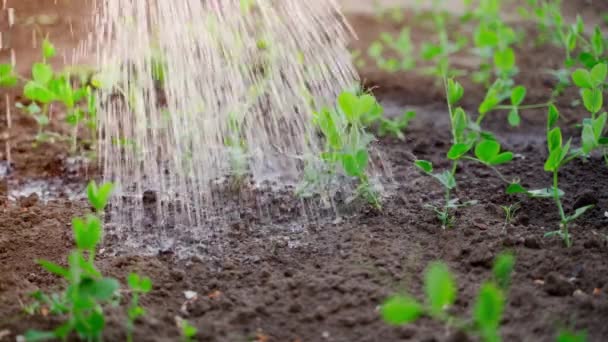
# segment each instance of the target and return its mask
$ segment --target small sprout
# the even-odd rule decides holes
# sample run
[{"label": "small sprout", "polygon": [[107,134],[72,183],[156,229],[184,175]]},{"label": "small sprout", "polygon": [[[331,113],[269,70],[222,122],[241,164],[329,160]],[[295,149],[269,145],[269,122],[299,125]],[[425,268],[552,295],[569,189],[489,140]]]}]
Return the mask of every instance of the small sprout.
[{"label": "small sprout", "polygon": [[112,183],[105,183],[98,187],[94,181],[91,181],[87,187],[87,196],[90,202],[97,212],[101,212],[107,204],[112,192],[113,188],[114,187]]},{"label": "small sprout", "polygon": [[463,332],[475,334],[485,341],[496,341],[500,339],[499,329],[515,260],[511,254],[503,253],[496,258],[493,269],[493,277],[481,285],[473,308],[471,320],[465,320],[453,315],[448,309],[456,301],[457,293],[457,287],[452,274],[444,263],[435,262],[428,266],[425,272],[424,282],[426,301],[422,303],[408,295],[399,295],[393,296],[386,300],[381,307],[380,312],[383,319],[386,323],[393,325],[400,325],[413,323],[423,316],[429,317],[446,325],[459,329]]},{"label": "small sprout", "polygon": [[[515,216],[517,212],[521,207],[520,203],[517,203],[506,206],[500,206],[503,210],[505,214],[505,220],[503,228],[503,232],[506,228],[506,227],[512,223]],[[510,184],[515,186],[520,184],[513,185],[515,184]],[[509,194],[509,192],[507,189],[507,193]]]}]

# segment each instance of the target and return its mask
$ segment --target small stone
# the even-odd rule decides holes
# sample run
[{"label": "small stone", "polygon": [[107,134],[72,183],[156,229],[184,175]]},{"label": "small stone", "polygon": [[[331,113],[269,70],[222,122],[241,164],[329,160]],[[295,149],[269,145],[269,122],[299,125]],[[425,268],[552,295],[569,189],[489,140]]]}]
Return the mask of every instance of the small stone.
[{"label": "small stone", "polygon": [[567,296],[572,294],[574,290],[573,284],[569,282],[567,278],[555,272],[549,273],[545,279],[545,290],[547,294],[554,296]]}]

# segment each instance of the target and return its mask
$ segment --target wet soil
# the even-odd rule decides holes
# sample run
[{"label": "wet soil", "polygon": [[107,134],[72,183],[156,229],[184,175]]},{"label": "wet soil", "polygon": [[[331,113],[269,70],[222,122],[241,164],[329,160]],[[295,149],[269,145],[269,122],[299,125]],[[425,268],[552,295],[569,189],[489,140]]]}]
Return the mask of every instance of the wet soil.
[{"label": "wet soil", "polygon": [[[414,157],[431,160],[437,169],[448,167],[445,156],[449,140],[448,121],[443,96],[431,80],[412,73],[391,75],[378,72],[368,63],[360,72],[369,85],[377,85],[376,93],[391,114],[397,114],[404,108],[415,108],[419,115],[408,130],[405,141],[385,137],[378,144],[393,172],[396,184],[381,212],[363,208],[344,217],[304,222],[297,209],[299,201],[289,193],[263,190],[263,194],[282,209],[273,213],[271,226],[252,215],[246,216],[216,240],[222,248],[210,248],[200,255],[180,260],[171,250],[149,256],[126,255],[112,256],[112,238],[96,259],[102,271],[123,281],[133,271],[152,277],[155,289],[141,300],[148,314],[138,322],[134,341],[179,341],[175,317],[182,317],[198,328],[197,341],[468,341],[465,337],[426,318],[410,326],[392,327],[381,322],[376,308],[389,294],[404,290],[422,298],[422,271],[431,261],[444,260],[454,272],[459,285],[459,297],[454,312],[469,315],[479,284],[490,276],[492,257],[504,250],[515,252],[517,263],[501,329],[504,341],[554,341],[557,331],[564,327],[588,331],[590,341],[605,341],[608,335],[608,217],[608,174],[601,156],[570,163],[560,174],[560,185],[566,193],[565,206],[566,211],[594,202],[597,206],[571,226],[575,245],[566,249],[559,240],[542,238],[545,232],[557,229],[558,214],[552,201],[508,196],[504,193],[505,184],[488,169],[467,162],[458,169],[456,197],[466,200],[478,199],[479,204],[459,211],[453,228],[444,230],[424,204],[442,200],[443,190],[430,178],[420,174],[411,164]],[[68,146],[56,143],[32,148],[36,127],[28,118],[17,118],[12,131],[14,171],[2,180],[0,191],[0,341],[11,341],[29,328],[50,329],[58,324],[58,318],[40,315],[26,316],[21,309],[31,301],[27,295],[38,288],[49,291],[61,289],[64,283],[40,269],[33,260],[41,258],[63,263],[72,247],[70,219],[89,211],[86,203],[63,196],[42,200],[36,194],[11,201],[7,197],[9,185],[37,179],[60,179],[81,184],[95,174],[70,168]],[[546,153],[544,135],[544,110],[524,111],[521,128],[509,128],[505,113],[492,113],[486,127],[497,134],[505,148],[518,154],[514,162],[499,169],[509,178],[520,177],[523,184],[532,188],[548,187],[551,175],[542,171]],[[549,92],[542,69],[558,66],[561,58],[557,50],[527,46],[518,52],[520,72],[517,80],[529,88],[528,102],[535,103],[545,100]],[[377,32],[399,30],[394,25],[377,23],[369,16],[359,14],[350,18],[361,38],[356,47],[364,48]],[[570,134],[579,135],[573,125],[584,116],[582,108],[570,106],[578,94],[569,92],[558,101],[563,115],[560,123]],[[106,341],[125,340],[123,307],[110,309]],[[466,84],[465,107],[472,112],[482,93],[478,86]],[[512,223],[505,224],[501,206],[517,202],[522,206]],[[0,132],[5,130],[4,107],[0,105]],[[197,292],[196,299],[187,300],[183,291]]]}]

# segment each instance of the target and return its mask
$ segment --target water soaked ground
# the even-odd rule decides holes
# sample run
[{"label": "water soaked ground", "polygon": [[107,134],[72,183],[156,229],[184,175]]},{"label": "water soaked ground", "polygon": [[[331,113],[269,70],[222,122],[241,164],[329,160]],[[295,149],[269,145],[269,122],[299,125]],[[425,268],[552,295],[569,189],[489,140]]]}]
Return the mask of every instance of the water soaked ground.
[{"label": "water soaked ground", "polygon": [[[136,324],[135,341],[179,341],[176,317],[183,317],[199,329],[198,341],[345,341],[465,341],[463,335],[427,319],[406,327],[387,326],[378,317],[377,306],[394,291],[407,291],[422,299],[422,272],[431,261],[444,260],[454,272],[459,285],[455,314],[469,315],[479,284],[490,276],[492,258],[501,250],[512,250],[518,259],[501,329],[504,341],[554,341],[556,333],[562,327],[588,331],[589,341],[603,341],[608,334],[605,318],[608,314],[608,219],[603,215],[608,207],[606,166],[601,158],[573,162],[560,174],[560,184],[566,193],[565,206],[568,211],[588,202],[597,206],[571,227],[575,245],[567,250],[559,240],[543,239],[542,234],[555,228],[559,218],[552,202],[504,195],[504,185],[488,169],[469,163],[459,168],[456,197],[479,200],[479,205],[461,210],[452,230],[441,230],[433,213],[423,206],[442,199],[442,190],[431,178],[420,174],[411,163],[414,157],[431,160],[437,169],[449,167],[445,155],[450,140],[443,96],[428,79],[413,75],[388,75],[375,72],[370,64],[361,70],[364,79],[381,87],[376,90],[391,115],[413,107],[419,114],[402,141],[390,137],[379,140],[378,147],[392,171],[395,184],[380,213],[364,206],[339,217],[328,215],[314,221],[302,215],[300,202],[275,188],[264,192],[262,206],[253,202],[237,211],[231,206],[208,222],[218,230],[189,242],[182,235],[180,243],[200,244],[200,255],[181,259],[174,244],[157,244],[175,237],[168,227],[139,225],[130,227],[151,236],[149,255],[125,253],[125,235],[112,237],[112,227],[107,226],[107,242],[96,261],[104,274],[125,281],[127,274],[134,271],[152,277],[155,289],[141,300],[148,314]],[[17,115],[11,135],[14,149],[12,173],[0,185],[0,335],[12,340],[29,328],[51,329],[60,322],[51,316],[23,314],[23,306],[30,302],[29,293],[39,289],[54,291],[65,284],[36,265],[35,259],[44,258],[63,264],[72,246],[70,220],[89,211],[84,200],[72,200],[95,174],[93,169],[71,172],[67,144],[31,146],[37,129],[31,120]],[[504,140],[505,147],[524,157],[500,169],[508,177],[521,177],[525,185],[536,188],[548,186],[551,176],[542,171],[546,150],[543,136],[545,113],[541,110],[522,113],[522,128],[509,128],[505,113],[495,113],[486,127]],[[517,51],[523,62],[521,83],[529,86],[529,102],[540,103],[548,92],[538,71],[561,60],[557,52],[546,48]],[[362,14],[351,17],[361,36],[360,49],[379,32],[391,29]],[[104,337],[109,341],[125,340],[124,307],[108,309],[108,327]],[[572,127],[584,115],[579,108],[568,105],[579,95],[573,92],[559,101],[563,127]],[[473,113],[482,94],[474,85],[466,84],[464,106]],[[511,224],[505,225],[501,206],[519,202],[522,207]],[[0,132],[6,129],[3,99],[0,95]],[[6,199],[36,192],[41,195],[11,200]],[[195,300],[187,300],[185,290],[197,293]],[[578,134],[575,129],[565,128],[565,133]],[[158,231],[166,234],[160,241]]]}]

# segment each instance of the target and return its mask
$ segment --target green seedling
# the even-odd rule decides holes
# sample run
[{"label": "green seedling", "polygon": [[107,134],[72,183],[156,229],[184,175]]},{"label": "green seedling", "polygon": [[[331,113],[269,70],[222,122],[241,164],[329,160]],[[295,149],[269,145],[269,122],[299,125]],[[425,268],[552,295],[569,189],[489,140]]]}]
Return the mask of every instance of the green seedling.
[{"label": "green seedling", "polygon": [[547,134],[547,140],[548,156],[544,165],[544,170],[551,173],[553,181],[552,187],[544,189],[532,190],[528,190],[519,184],[515,183],[510,184],[507,189],[507,193],[512,194],[525,194],[531,197],[540,198],[552,198],[556,204],[560,218],[560,229],[546,234],[545,237],[560,236],[568,248],[572,245],[572,240],[568,228],[569,224],[580,217],[586,212],[594,207],[593,205],[584,206],[579,208],[573,208],[576,210],[570,215],[566,215],[562,203],[562,199],[565,195],[564,191],[560,190],[558,184],[559,170],[569,162],[574,159],[584,155],[587,148],[585,148],[585,139],[593,139],[590,137],[585,138],[585,134],[596,136],[595,132],[602,132],[606,123],[607,113],[603,114],[591,123],[591,133],[583,129],[583,147],[579,149],[571,149],[571,139],[564,143],[561,130],[557,125],[559,117],[559,112],[555,106],[551,106],[548,113]]},{"label": "green seedling", "polygon": [[426,270],[424,278],[425,301],[421,302],[409,295],[396,295],[384,302],[381,308],[381,314],[385,322],[392,325],[402,325],[412,323],[424,316],[439,321],[448,326],[479,337],[483,341],[496,342],[501,340],[499,329],[515,260],[511,254],[500,254],[495,261],[492,278],[481,285],[470,318],[464,319],[452,315],[449,311],[450,307],[454,304],[457,298],[457,287],[454,277],[445,264],[438,262],[431,264]]},{"label": "green seedling", "polygon": [[197,328],[192,325],[187,321],[183,319],[178,319],[178,325],[180,329],[182,338],[180,339],[184,342],[189,342],[194,341],[194,339],[198,331]]},{"label": "green seedling", "polygon": [[243,116],[235,113],[230,113],[229,116],[228,128],[229,134],[225,141],[225,144],[228,149],[229,159],[230,157],[231,172],[235,178],[236,184],[239,184],[244,178],[248,170],[247,157],[247,145],[245,140],[242,135]]},{"label": "green seedling", "polygon": [[140,306],[139,301],[140,296],[151,291],[153,285],[149,277],[142,277],[135,273],[131,273],[128,277],[128,284],[132,296],[130,305],[129,306],[127,314],[128,318],[127,329],[127,341],[129,342],[133,341],[133,333],[136,320],[145,315],[145,311],[143,307]]},{"label": "green seedling", "polygon": [[[415,165],[425,173],[433,177],[445,188],[445,199],[442,207],[431,205],[426,205],[434,210],[441,222],[443,228],[450,227],[453,222],[453,211],[461,207],[476,204],[476,201],[471,201],[460,204],[457,199],[450,198],[453,191],[457,185],[455,175],[459,162],[463,160],[471,160],[482,164],[495,171],[503,181],[510,183],[498,170],[496,166],[510,162],[514,158],[511,152],[503,151],[500,144],[492,134],[483,131],[478,124],[472,121],[464,110],[460,107],[452,109],[464,95],[464,89],[459,83],[451,79],[446,79],[445,84],[446,94],[451,126],[452,144],[447,154],[447,158],[452,161],[451,169],[438,173],[433,172],[433,166],[431,162],[424,160],[415,160]],[[474,156],[467,155],[472,151]]]},{"label": "green seedling", "polygon": [[[31,330],[26,332],[24,336],[27,341],[66,340],[75,332],[79,338],[90,341],[100,341],[105,325],[105,318],[103,306],[109,304],[117,304],[120,298],[119,291],[120,284],[115,278],[104,277],[95,265],[95,255],[103,234],[102,222],[100,216],[108,202],[113,186],[109,183],[105,183],[99,186],[94,182],[90,182],[87,188],[87,198],[97,214],[90,214],[83,218],[73,218],[72,225],[76,249],[71,252],[68,258],[68,268],[44,259],[36,261],[46,270],[66,280],[68,284],[65,291],[48,295],[38,291],[31,296],[37,301],[32,305],[28,306],[27,310],[31,315],[44,307],[52,314],[59,315],[65,317],[65,322],[58,327],[51,331],[43,331]],[[143,314],[143,310],[139,305],[139,296],[149,291],[151,287],[151,283],[148,278],[144,278],[134,275],[129,275],[129,283],[134,297],[128,312],[129,321],[128,325],[130,337],[135,319]]]},{"label": "green seedling", "polygon": [[515,204],[507,205],[502,205],[500,206],[503,211],[505,214],[505,219],[503,229],[503,232],[509,224],[510,225],[513,221],[517,212],[518,212],[521,207],[520,203],[513,203]]},{"label": "green seedling", "polygon": [[369,159],[369,149],[374,137],[365,131],[364,118],[370,116],[375,116],[375,112],[381,111],[382,107],[371,94],[359,95],[355,92],[345,91],[338,96],[336,108],[325,108],[313,113],[313,121],[323,135],[325,141],[325,145],[320,157],[324,167],[322,172],[315,172],[312,167],[305,173],[304,188],[314,187],[314,184],[325,184],[326,175],[332,176],[341,171],[347,176],[356,179],[358,183],[356,194],[378,209],[381,207],[378,193],[372,186],[368,175]]},{"label": "green seedling", "polygon": [[[368,56],[372,58],[380,69],[389,72],[405,71],[413,69],[415,67],[416,63],[414,56],[414,47],[412,42],[409,28],[403,28],[397,37],[395,37],[389,33],[385,32],[381,33],[378,40],[371,43],[367,50]],[[398,57],[391,57],[390,54],[397,56]]]},{"label": "green seedling", "polygon": [[[84,218],[75,218],[72,223],[76,249],[69,255],[67,268],[46,260],[38,260],[39,264],[46,270],[65,279],[68,283],[67,289],[62,293],[48,296],[39,292],[35,294],[35,298],[43,305],[49,306],[51,313],[67,316],[67,321],[52,331],[45,332],[29,330],[25,335],[27,341],[38,341],[52,339],[67,339],[74,331],[80,338],[92,341],[99,341],[105,325],[105,318],[102,306],[104,304],[115,302],[118,298],[119,283],[116,279],[105,277],[99,272],[94,263],[97,246],[100,242],[102,237],[102,224],[100,218],[96,215],[89,214]],[[99,188],[91,181],[87,190],[89,200],[98,213],[102,211],[109,195],[110,184],[104,184]]]},{"label": "green seedling", "polygon": [[389,135],[396,137],[401,140],[405,139],[404,131],[408,127],[410,123],[416,116],[416,112],[412,111],[405,111],[401,116],[393,120],[381,118],[379,125],[378,132],[378,136],[383,137]]},{"label": "green seedling", "polygon": [[447,77],[455,77],[463,75],[463,71],[453,68],[450,63],[451,56],[462,50],[469,42],[463,37],[454,42],[450,40],[449,31],[447,25],[450,15],[447,11],[440,8],[444,5],[444,0],[433,0],[433,7],[437,9],[432,14],[434,26],[437,36],[437,41],[433,43],[431,42],[426,42],[421,45],[420,58],[424,61],[433,63],[433,67],[423,68],[425,74],[433,76],[439,81]]},{"label": "green seedling", "polygon": [[578,69],[572,73],[572,79],[574,83],[580,90],[581,97],[583,101],[584,106],[591,115],[594,120],[603,107],[603,96],[604,86],[608,72],[608,65],[604,63],[598,63],[590,70],[582,69]]},{"label": "green seedling", "polygon": [[72,140],[72,152],[76,152],[79,124],[85,120],[91,130],[95,129],[94,123],[96,112],[94,105],[94,95],[90,87],[73,87],[69,73],[65,74],[55,73],[48,60],[54,57],[56,53],[55,47],[49,40],[45,39],[42,44],[42,61],[34,64],[32,68],[32,79],[26,81],[23,91],[25,98],[31,101],[30,105],[17,104],[17,107],[23,110],[32,116],[38,124],[37,142],[44,142],[61,136],[55,133],[46,133],[45,128],[50,124],[49,115],[50,107],[55,104],[61,104],[66,110],[66,122],[73,127]]}]

